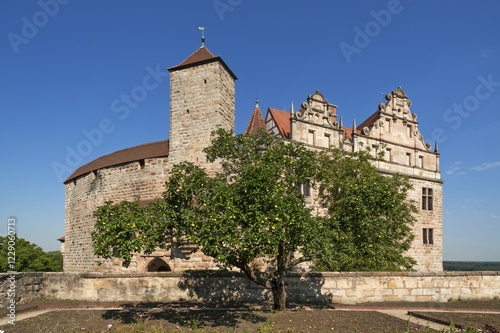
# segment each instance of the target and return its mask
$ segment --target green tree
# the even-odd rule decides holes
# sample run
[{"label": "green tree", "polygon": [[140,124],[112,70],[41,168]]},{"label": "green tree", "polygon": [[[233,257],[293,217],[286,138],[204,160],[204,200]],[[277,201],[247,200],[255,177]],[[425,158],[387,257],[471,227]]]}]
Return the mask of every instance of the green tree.
[{"label": "green tree", "polygon": [[322,171],[319,175],[319,196],[322,207],[326,210],[323,221],[324,225],[324,239],[316,245],[317,250],[315,260],[316,268],[320,270],[339,271],[381,271],[410,270],[416,261],[405,254],[410,247],[413,237],[411,227],[414,222],[417,209],[413,203],[408,200],[408,192],[412,187],[407,177],[399,175],[384,175],[376,170],[373,162],[383,157],[379,155],[374,158],[366,150],[353,153],[335,149],[320,154],[319,164]]},{"label": "green tree", "polygon": [[[155,248],[167,249],[187,241],[195,244],[222,268],[238,268],[253,282],[271,290],[276,311],[284,309],[286,302],[284,274],[301,262],[312,260],[319,270],[391,270],[410,269],[414,261],[404,255],[411,243],[411,224],[414,220],[415,207],[407,201],[407,193],[411,186],[407,178],[399,176],[382,176],[373,165],[373,160],[366,152],[348,153],[338,150],[329,150],[319,155],[302,145],[279,139],[264,131],[256,135],[234,135],[229,131],[218,130],[211,144],[205,151],[208,161],[221,164],[219,171],[209,176],[206,171],[189,163],[181,163],[174,166],[162,197],[145,207],[139,206],[139,201],[116,203],[109,202],[95,210],[96,223],[93,238],[95,253],[104,258],[121,257],[125,266],[130,264],[133,252],[151,253]],[[308,182],[314,186],[319,180],[319,213],[307,206],[297,186]],[[256,259],[266,260],[267,268],[256,264]]]},{"label": "green tree", "polygon": [[[137,203],[108,204],[96,210],[97,224],[93,236],[97,255],[109,258],[114,252],[124,258],[126,266],[130,261],[130,251],[151,251],[155,247],[168,248],[171,240],[188,241],[198,245],[205,254],[213,257],[221,268],[237,267],[252,281],[272,291],[275,309],[280,310],[285,308],[286,299],[284,274],[299,263],[309,260],[303,245],[310,243],[317,233],[316,220],[296,186],[314,178],[316,167],[315,153],[298,144],[287,143],[263,131],[257,135],[235,135],[231,132],[219,130],[210,147],[205,150],[208,161],[220,163],[223,168],[210,178],[204,170],[189,163],[180,163],[173,168],[162,199],[143,211]],[[165,229],[163,233],[152,242],[142,235],[156,223],[161,223],[161,227],[155,230]],[[259,267],[256,263],[257,258],[266,260],[268,268]],[[157,216],[149,220],[144,215]]]},{"label": "green tree", "polygon": [[[0,271],[3,272],[11,271],[24,272],[45,272],[62,271],[62,255],[60,258],[55,255],[55,252],[61,252],[55,251],[51,254],[45,253],[42,248],[22,238],[15,237],[15,243],[7,236],[5,237],[0,237]],[[15,264],[14,268],[10,267],[9,262],[14,262]]]}]

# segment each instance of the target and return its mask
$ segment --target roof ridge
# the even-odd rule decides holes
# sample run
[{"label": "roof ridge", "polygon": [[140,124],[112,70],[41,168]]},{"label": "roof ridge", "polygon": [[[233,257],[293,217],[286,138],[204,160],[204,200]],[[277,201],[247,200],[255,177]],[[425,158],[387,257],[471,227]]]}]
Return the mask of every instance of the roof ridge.
[{"label": "roof ridge", "polygon": [[79,167],[75,170],[72,173],[63,183],[66,183],[80,176],[96,170],[127,163],[137,161],[148,158],[161,157],[167,157],[169,149],[169,139],[165,140],[161,140],[142,144],[118,150],[99,157]]}]

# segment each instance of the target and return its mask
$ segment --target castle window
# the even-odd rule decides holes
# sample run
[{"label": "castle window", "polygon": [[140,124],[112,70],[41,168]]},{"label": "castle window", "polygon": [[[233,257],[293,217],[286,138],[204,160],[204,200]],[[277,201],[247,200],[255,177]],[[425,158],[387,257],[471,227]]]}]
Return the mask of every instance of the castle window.
[{"label": "castle window", "polygon": [[326,144],[326,148],[330,148],[331,144],[331,138],[330,134],[325,133],[324,135]]},{"label": "castle window", "polygon": [[299,185],[296,186],[299,192],[306,198],[312,197],[311,196],[311,184],[309,179],[303,183]]},{"label": "castle window", "polygon": [[407,165],[411,166],[412,164],[411,157],[412,159],[411,153],[406,153],[406,161]]},{"label": "castle window", "polygon": [[424,158],[421,154],[418,159],[418,166],[419,168],[423,168],[424,166]]},{"label": "castle window", "polygon": [[385,159],[390,162],[392,162],[392,149],[390,148],[386,148],[385,155]]},{"label": "castle window", "polygon": [[208,83],[207,82],[206,78],[204,81],[204,84]]},{"label": "castle window", "polygon": [[431,228],[423,228],[423,244],[434,244],[433,239],[433,229]]},{"label": "castle window", "polygon": [[422,190],[422,210],[428,210],[432,211],[433,209],[433,189],[431,188],[427,188],[423,187]]},{"label": "castle window", "polygon": [[407,125],[406,128],[407,137],[410,138],[412,137],[412,127],[411,125]]},{"label": "castle window", "polygon": [[390,132],[391,130],[391,123],[390,118],[386,118],[385,120],[384,129],[386,132]]},{"label": "castle window", "polygon": [[315,132],[313,130],[309,130],[308,132],[307,143],[311,145],[315,145]]},{"label": "castle window", "polygon": [[145,166],[145,160],[143,159],[138,161],[139,163],[140,169],[143,169]]}]

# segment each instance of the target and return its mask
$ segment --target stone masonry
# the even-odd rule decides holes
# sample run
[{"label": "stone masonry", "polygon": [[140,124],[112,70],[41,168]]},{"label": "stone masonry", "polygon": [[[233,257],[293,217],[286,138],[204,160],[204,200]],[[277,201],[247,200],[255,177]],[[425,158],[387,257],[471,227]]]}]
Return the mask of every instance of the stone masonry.
[{"label": "stone masonry", "polygon": [[[169,251],[159,251],[147,256],[136,254],[129,269],[122,268],[120,259],[102,261],[93,254],[91,234],[94,226],[93,211],[107,201],[133,200],[137,197],[146,202],[161,196],[173,165],[183,161],[188,161],[206,168],[210,174],[219,168],[217,164],[208,164],[202,151],[210,143],[211,133],[220,127],[234,131],[235,111],[235,83],[236,77],[220,57],[214,56],[203,45],[178,65],[170,68],[170,123],[169,140],[146,144],[121,150],[99,158],[77,169],[65,182],[65,206],[64,271],[70,273],[93,272],[119,272],[178,271],[189,269],[216,269],[213,260],[199,252],[191,253],[189,245]],[[417,222],[413,227],[415,239],[409,254],[417,260],[416,270],[424,272],[442,272],[442,182],[440,176],[438,147],[425,143],[418,129],[417,115],[410,110],[411,102],[400,87],[386,96],[386,102],[380,104],[375,112],[358,126],[354,120],[352,128],[344,126],[342,117],[337,115],[337,106],[329,103],[319,91],[309,95],[296,113],[293,108],[288,112],[269,108],[263,123],[267,129],[286,140],[300,142],[315,150],[324,149],[333,146],[352,151],[367,149],[374,153],[382,150],[385,154],[385,160],[378,162],[376,166],[381,173],[388,174],[400,173],[409,176],[414,187],[409,198],[415,202],[420,211],[417,215]],[[315,205],[314,190],[307,200],[308,204]]]},{"label": "stone masonry", "polygon": [[[368,150],[374,155],[381,151],[384,155],[384,160],[375,163],[377,168],[383,174],[401,174],[409,177],[413,187],[409,194],[409,200],[413,201],[419,210],[417,221],[413,226],[415,238],[408,255],[412,256],[417,262],[415,269],[419,271],[432,272],[442,271],[442,183],[439,167],[439,154],[437,146],[431,151],[431,145],[426,143],[418,129],[417,114],[411,112],[410,108],[412,104],[402,89],[398,88],[386,96],[387,103],[380,103],[376,112],[357,127],[355,120],[351,129],[343,125],[342,118],[337,116],[337,106],[330,104],[322,94],[318,91],[308,96],[298,112],[290,111],[288,117],[283,115],[284,111],[269,110],[265,120],[267,129],[288,140],[300,142],[313,149],[324,149],[332,146],[351,151]],[[316,192],[312,191],[312,195],[307,199],[310,204],[314,206]]]}]

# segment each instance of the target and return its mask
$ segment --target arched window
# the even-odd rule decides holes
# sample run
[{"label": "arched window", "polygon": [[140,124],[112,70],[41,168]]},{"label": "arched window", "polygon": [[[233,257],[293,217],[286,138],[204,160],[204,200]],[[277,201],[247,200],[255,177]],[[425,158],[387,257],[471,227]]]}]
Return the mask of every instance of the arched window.
[{"label": "arched window", "polygon": [[147,269],[148,272],[166,272],[171,271],[171,269],[169,265],[163,260],[159,258],[155,258],[148,264]]}]

